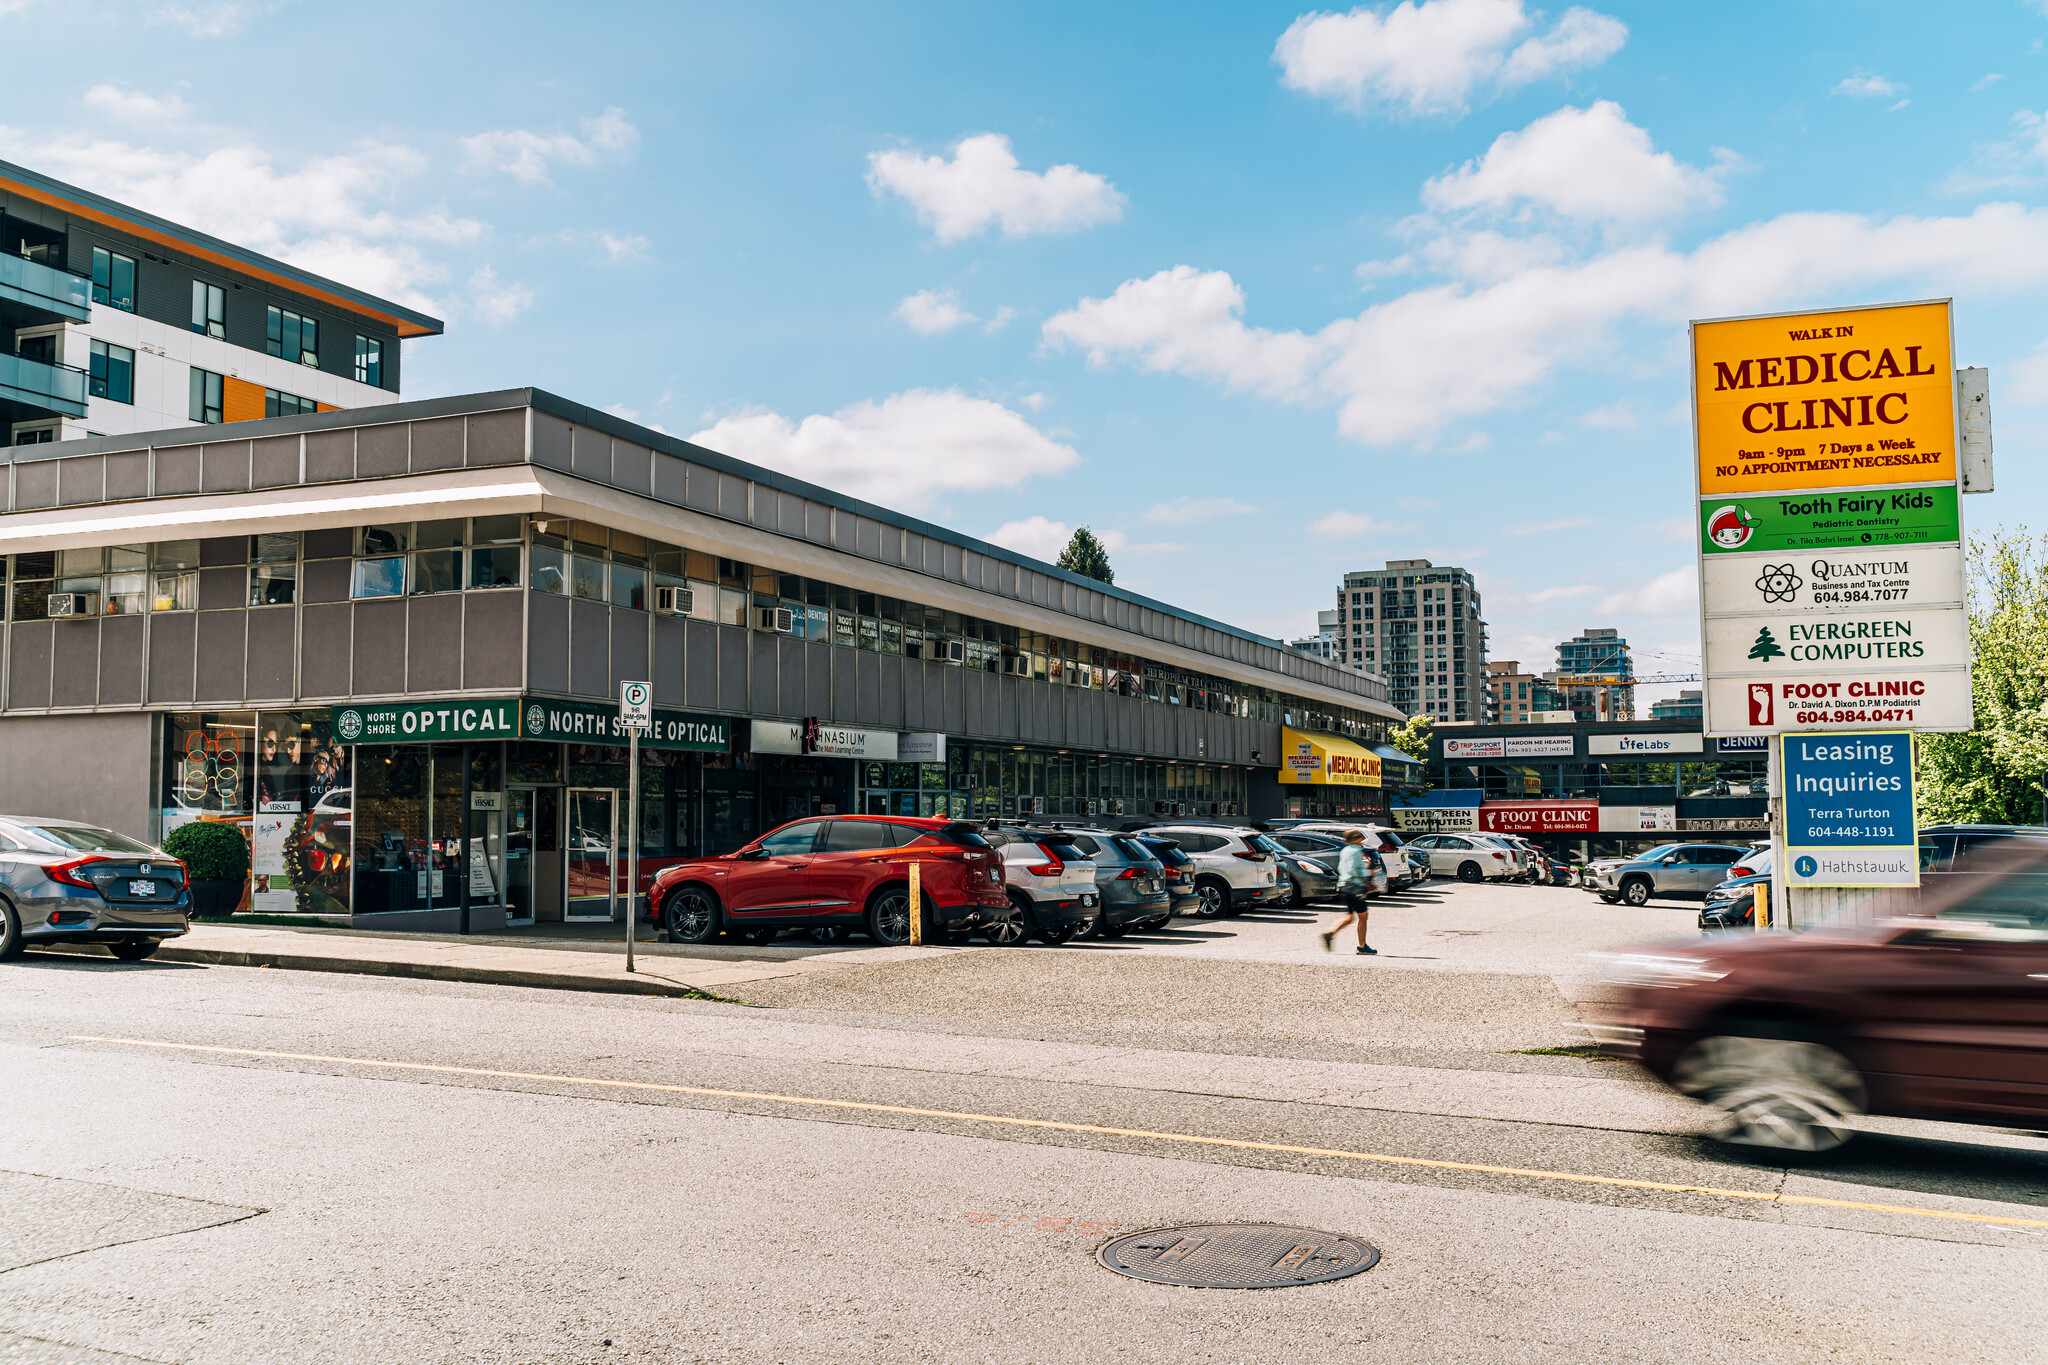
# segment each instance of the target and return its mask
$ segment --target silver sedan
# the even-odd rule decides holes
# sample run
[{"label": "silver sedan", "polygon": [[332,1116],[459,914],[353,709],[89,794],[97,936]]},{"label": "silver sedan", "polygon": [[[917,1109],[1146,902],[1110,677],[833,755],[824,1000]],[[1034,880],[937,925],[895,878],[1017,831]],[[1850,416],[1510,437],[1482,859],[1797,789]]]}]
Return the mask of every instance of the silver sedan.
[{"label": "silver sedan", "polygon": [[154,954],[163,938],[186,934],[191,904],[184,865],[163,852],[113,831],[63,818],[0,816],[0,961],[16,957],[29,944],[65,941],[103,942],[121,960],[137,961]]}]

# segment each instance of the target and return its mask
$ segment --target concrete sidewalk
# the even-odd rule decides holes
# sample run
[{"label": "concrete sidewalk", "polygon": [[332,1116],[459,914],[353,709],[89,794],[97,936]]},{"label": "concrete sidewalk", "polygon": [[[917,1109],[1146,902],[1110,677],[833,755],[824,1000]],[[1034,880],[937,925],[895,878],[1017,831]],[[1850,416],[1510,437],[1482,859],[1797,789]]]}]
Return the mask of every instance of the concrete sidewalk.
[{"label": "concrete sidewalk", "polygon": [[[473,935],[384,934],[335,928],[305,928],[195,923],[186,936],[165,941],[152,961],[332,972],[669,997],[721,998],[720,987],[960,951],[943,947],[734,946],[682,946],[636,941],[636,972],[626,974],[623,942]],[[106,954],[100,945],[31,945],[32,949],[95,956]]]}]

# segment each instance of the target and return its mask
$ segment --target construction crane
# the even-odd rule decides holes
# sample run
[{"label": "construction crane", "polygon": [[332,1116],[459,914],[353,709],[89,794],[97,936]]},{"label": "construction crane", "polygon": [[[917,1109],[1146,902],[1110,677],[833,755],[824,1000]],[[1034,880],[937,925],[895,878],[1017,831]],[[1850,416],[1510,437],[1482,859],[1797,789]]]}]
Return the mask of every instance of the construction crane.
[{"label": "construction crane", "polygon": [[1700,675],[1694,674],[1669,674],[1626,676],[1614,674],[1560,674],[1551,680],[1554,686],[1631,686],[1643,684],[1654,684],[1696,682],[1700,680]]}]

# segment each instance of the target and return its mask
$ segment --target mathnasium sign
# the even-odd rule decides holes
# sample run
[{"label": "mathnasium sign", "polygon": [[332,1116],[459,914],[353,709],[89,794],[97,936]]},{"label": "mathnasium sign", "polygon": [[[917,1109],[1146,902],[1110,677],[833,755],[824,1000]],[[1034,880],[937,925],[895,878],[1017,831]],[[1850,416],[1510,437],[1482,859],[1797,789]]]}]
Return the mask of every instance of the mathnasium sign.
[{"label": "mathnasium sign", "polygon": [[1915,483],[1954,483],[1957,476],[1956,392],[1949,302],[1939,301],[1702,322],[1692,324],[1698,493],[1702,496]]},{"label": "mathnasium sign", "polygon": [[1843,550],[1960,542],[1961,536],[1957,489],[1938,487],[1902,488],[1891,487],[1819,493],[1803,492],[1720,498],[1708,497],[1699,504],[1701,553],[1711,557],[1735,554]]},{"label": "mathnasium sign", "polygon": [[1784,875],[1789,885],[1846,887],[1919,885],[1912,734],[1901,732],[1868,732],[1853,734],[1785,734],[1780,737],[1786,845]]}]

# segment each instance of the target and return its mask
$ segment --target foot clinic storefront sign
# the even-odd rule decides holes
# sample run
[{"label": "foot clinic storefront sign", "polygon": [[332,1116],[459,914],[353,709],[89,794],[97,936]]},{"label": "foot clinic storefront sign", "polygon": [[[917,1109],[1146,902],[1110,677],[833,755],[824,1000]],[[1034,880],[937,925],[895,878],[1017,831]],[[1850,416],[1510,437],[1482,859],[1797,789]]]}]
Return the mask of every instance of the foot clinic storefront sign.
[{"label": "foot clinic storefront sign", "polygon": [[1915,886],[1919,885],[1912,736],[1909,732],[1843,734],[1785,734],[1780,737],[1784,782],[1786,856],[1784,874],[1789,885],[1833,887]]}]

